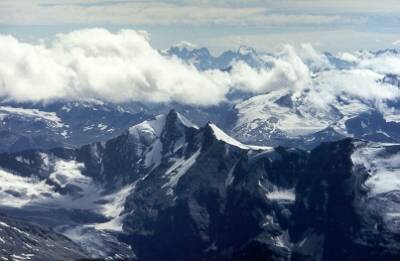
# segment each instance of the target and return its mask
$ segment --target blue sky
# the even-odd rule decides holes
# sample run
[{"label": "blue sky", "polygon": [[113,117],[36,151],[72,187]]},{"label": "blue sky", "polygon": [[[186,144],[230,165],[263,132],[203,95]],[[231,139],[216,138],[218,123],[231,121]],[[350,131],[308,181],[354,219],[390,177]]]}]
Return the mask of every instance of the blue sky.
[{"label": "blue sky", "polygon": [[32,42],[49,39],[56,34],[83,28],[100,27],[115,31],[125,28],[144,30],[150,33],[152,46],[162,49],[181,41],[187,41],[210,48],[215,54],[227,49],[234,49],[241,45],[249,45],[263,51],[275,51],[285,44],[311,43],[316,49],[336,52],[346,50],[391,48],[400,47],[400,4],[398,0],[382,0],[378,1],[362,0],[263,0],[233,1],[221,0],[201,0],[197,1],[181,0],[148,1],[122,0],[4,0],[0,2],[0,33],[13,35],[21,40]]}]

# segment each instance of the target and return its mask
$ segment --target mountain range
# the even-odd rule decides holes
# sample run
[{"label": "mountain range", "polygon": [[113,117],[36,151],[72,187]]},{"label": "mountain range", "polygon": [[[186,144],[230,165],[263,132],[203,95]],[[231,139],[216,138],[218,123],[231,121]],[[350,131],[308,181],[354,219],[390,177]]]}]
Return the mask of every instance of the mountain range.
[{"label": "mountain range", "polygon": [[[396,260],[400,257],[399,204],[399,145],[364,141],[348,138],[339,141],[321,144],[309,152],[291,148],[246,145],[231,137],[210,121],[200,128],[175,110],[133,126],[114,138],[73,149],[61,148],[0,154],[1,210],[4,216],[0,237],[6,242],[11,239],[19,248],[8,247],[10,253],[33,260],[41,260],[52,252],[36,247],[35,242],[43,247],[46,238],[54,238],[54,252],[61,244],[68,244],[64,257],[60,255],[57,259],[102,258],[108,260],[349,260]],[[51,228],[43,231],[39,228],[26,228],[26,221]]]},{"label": "mountain range", "polygon": [[[176,102],[166,103],[152,103],[144,101],[138,102],[114,103],[97,100],[67,101],[59,101],[43,103],[19,103],[5,100],[1,102],[0,111],[1,122],[0,129],[0,152],[12,152],[35,148],[44,149],[59,147],[75,148],[93,142],[106,140],[117,136],[129,127],[156,115],[167,113],[172,107],[201,126],[211,119],[227,133],[242,142],[262,146],[281,146],[293,147],[309,150],[317,146],[323,141],[334,141],[346,137],[350,137],[379,142],[400,142],[400,122],[399,112],[400,108],[398,100],[389,100],[384,103],[346,92],[334,94],[326,104],[320,104],[327,95],[319,94],[323,89],[304,88],[300,89],[284,88],[284,81],[282,87],[261,93],[238,90],[228,93],[227,99],[214,106],[203,106],[189,105]],[[243,46],[236,51],[228,51],[214,57],[206,48],[197,48],[188,43],[184,43],[160,52],[164,55],[177,58],[202,70],[229,70],[236,62],[242,62],[257,70],[270,70],[274,65],[270,63],[276,55],[258,52],[252,48]],[[348,70],[355,62],[325,52],[318,60],[318,64],[312,60],[304,58],[303,61],[313,73],[316,84],[325,81],[323,77],[333,70],[341,76],[349,74],[353,70]],[[399,93],[399,75],[387,73],[377,80],[377,88],[396,88]],[[389,58],[397,54],[397,50],[384,50],[377,52],[359,52],[358,57],[370,57],[367,59]]]},{"label": "mountain range", "polygon": [[[397,50],[384,50],[376,52],[360,52],[353,56],[324,53],[321,58],[303,58],[313,83],[303,88],[286,88],[287,79],[279,83],[280,87],[258,92],[234,88],[218,105],[206,106],[183,104],[178,102],[156,103],[143,101],[116,103],[94,99],[66,100],[38,103],[1,100],[0,108],[0,257],[4,260],[202,260],[328,260],[400,260],[400,105],[397,99],[370,100],[367,93],[359,91],[328,92],[325,80],[359,73],[364,63],[356,59],[375,59],[398,55]],[[276,55],[257,51],[246,46],[214,56],[206,49],[184,43],[159,52],[164,56],[184,62],[203,72],[211,70],[228,73],[240,62],[261,73],[274,69]],[[382,88],[372,94],[400,91],[399,76],[395,73],[373,73],[375,88]],[[340,89],[344,81],[334,87]]]}]

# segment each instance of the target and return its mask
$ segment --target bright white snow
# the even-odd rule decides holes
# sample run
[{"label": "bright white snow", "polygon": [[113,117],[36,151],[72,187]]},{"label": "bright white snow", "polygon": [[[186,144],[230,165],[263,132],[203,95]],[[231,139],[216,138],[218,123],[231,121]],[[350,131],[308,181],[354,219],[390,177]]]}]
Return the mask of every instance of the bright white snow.
[{"label": "bright white snow", "polygon": [[129,185],[122,188],[118,191],[112,194],[107,195],[102,198],[108,202],[101,205],[100,213],[106,217],[111,218],[110,221],[103,223],[99,223],[94,225],[95,228],[101,230],[105,230],[122,231],[122,224],[124,217],[125,219],[126,214],[123,214],[125,203],[128,196],[134,191],[136,183]]},{"label": "bright white snow", "polygon": [[295,201],[295,194],[293,189],[280,189],[276,190],[266,193],[267,198],[268,198],[271,200],[280,200]]},{"label": "bright white snow", "polygon": [[222,141],[226,143],[245,150],[270,150],[271,148],[272,147],[255,146],[242,144],[242,143],[233,138],[228,135],[215,125],[211,123],[209,125],[213,131],[214,135],[215,135],[216,139]]},{"label": "bright white snow", "polygon": [[[45,179],[41,180],[34,177],[20,177],[0,169],[0,206],[16,207],[31,206],[39,206],[47,208],[53,208],[78,209],[92,211],[111,219],[106,223],[89,224],[96,229],[122,231],[122,222],[126,214],[123,214],[126,198],[134,191],[135,183],[121,188],[113,193],[104,194],[103,188],[93,182],[92,178],[82,175],[84,165],[75,161],[66,161],[57,159],[53,162],[49,162],[48,156],[44,154],[43,160],[45,165],[53,164],[55,170],[47,178],[62,188],[69,186],[74,186],[80,189],[71,193],[61,194],[55,191],[57,187],[47,184]],[[0,226],[7,226],[7,224],[0,222]]]},{"label": "bright white snow", "polygon": [[259,181],[258,184],[260,188],[264,191],[265,191],[265,195],[268,199],[273,200],[274,200],[295,201],[296,197],[294,189],[285,189],[274,186],[272,190],[268,189]]},{"label": "bright white snow", "polygon": [[187,159],[181,158],[182,159],[177,159],[173,165],[167,170],[164,176],[168,178],[169,180],[161,187],[167,187],[169,188],[167,192],[167,194],[172,194],[173,192],[172,188],[173,189],[177,184],[179,180],[193,165],[196,161],[197,157],[199,156],[201,151],[197,150],[192,156]]},{"label": "bright white snow", "polygon": [[[243,140],[252,139],[254,135],[260,135],[266,139],[275,135],[277,136],[282,135],[289,137],[297,137],[318,132],[328,127],[332,127],[341,134],[348,135],[345,124],[345,121],[360,114],[371,110],[371,105],[359,99],[344,95],[340,96],[340,100],[336,97],[329,97],[329,106],[326,105],[322,95],[311,92],[307,93],[303,92],[284,89],[272,91],[266,94],[258,95],[237,104],[235,107],[238,111],[238,119],[234,128],[234,133]],[[386,115],[387,119],[392,115]]]},{"label": "bright white snow", "polygon": [[179,113],[177,113],[178,117],[178,118],[184,126],[189,127],[187,128],[192,128],[199,129],[199,127],[198,126],[194,124],[189,120],[185,117]]},{"label": "bright white snow", "polygon": [[59,118],[55,112],[48,112],[42,111],[35,109],[30,109],[18,108],[6,106],[0,106],[0,113],[10,114],[14,114],[19,115],[25,117],[33,118],[39,120],[43,120],[49,123],[51,126],[59,128],[63,128],[65,126],[64,125],[61,119]]},{"label": "bright white snow", "polygon": [[55,171],[49,175],[49,179],[61,186],[59,187],[65,188],[66,185],[88,186],[91,182],[91,178],[88,177],[81,174],[81,170],[84,168],[84,164],[73,161],[64,161],[60,160],[55,163]]},{"label": "bright white snow", "polygon": [[0,206],[20,207],[25,205],[33,201],[38,201],[46,199],[49,195],[54,194],[52,186],[48,185],[44,180],[41,181],[35,178],[27,177],[23,177],[17,176],[3,170],[0,170]]},{"label": "bright white snow", "polygon": [[130,134],[135,136],[137,137],[141,137],[142,135],[146,135],[153,140],[157,137],[161,137],[160,136],[165,125],[166,117],[166,115],[157,115],[154,120],[145,121],[141,123],[129,128],[129,130]]},{"label": "bright white snow", "polygon": [[373,196],[392,191],[396,190],[400,190],[400,153],[395,154],[389,156],[385,155],[385,147],[391,145],[383,144],[369,144],[366,146],[362,146],[353,153],[351,157],[354,164],[364,166],[369,173],[370,176],[364,184],[370,189],[370,195]]},{"label": "bright white snow", "polygon": [[351,157],[355,167],[363,166],[368,171],[369,177],[364,184],[369,190],[368,195],[371,200],[367,202],[367,206],[371,209],[379,209],[379,213],[382,217],[389,230],[399,231],[398,223],[400,219],[400,205],[396,198],[397,197],[389,197],[384,193],[400,193],[400,151],[394,154],[386,152],[386,147],[395,145],[381,144],[371,143],[367,144],[360,142],[357,148]]}]

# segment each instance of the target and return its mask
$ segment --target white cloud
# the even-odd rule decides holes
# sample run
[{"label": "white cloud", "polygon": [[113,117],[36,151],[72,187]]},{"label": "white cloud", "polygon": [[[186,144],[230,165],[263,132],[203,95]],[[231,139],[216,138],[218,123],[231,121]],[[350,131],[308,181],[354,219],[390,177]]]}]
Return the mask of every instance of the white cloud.
[{"label": "white cloud", "polygon": [[309,68],[314,71],[322,70],[332,68],[332,66],[326,56],[316,51],[311,44],[307,43],[305,44],[301,44],[301,47],[299,51],[299,55],[304,62],[305,63],[306,63]]},{"label": "white cloud", "polygon": [[87,29],[59,35],[48,46],[23,43],[10,36],[0,36],[0,96],[17,101],[48,101],[60,99],[100,99],[115,102],[138,101],[163,102],[175,101],[188,104],[207,105],[216,104],[224,100],[226,95],[231,88],[239,88],[256,93],[262,92],[281,87],[298,87],[309,82],[309,71],[296,54],[292,47],[287,46],[277,59],[273,59],[274,67],[269,70],[255,70],[242,63],[235,64],[230,74],[216,70],[202,72],[197,70],[194,66],[188,65],[177,59],[165,57],[150,46],[147,34],[139,31],[123,30],[115,34],[109,32],[103,29]]},{"label": "white cloud", "polygon": [[286,88],[301,89],[308,85],[311,81],[309,69],[303,62],[297,54],[292,46],[286,45],[281,53],[275,58],[271,57],[269,61],[273,63],[272,69],[263,69],[255,70],[245,63],[241,62],[234,64],[231,73],[232,85],[241,89],[249,90],[255,93],[259,93],[269,91],[280,88]]},{"label": "white cloud", "polygon": [[332,94],[336,97],[345,94],[367,100],[389,100],[398,99],[400,94],[399,90],[396,86],[380,84],[378,81],[383,77],[382,75],[373,71],[366,69],[354,69],[341,71],[334,70],[322,72],[318,75],[316,81],[318,84],[313,89],[322,93],[321,97],[327,94]]},{"label": "white cloud", "polygon": [[266,69],[255,69],[242,62],[235,63],[229,73],[216,70],[200,71],[176,58],[169,58],[162,55],[149,44],[148,33],[140,31],[123,30],[115,34],[103,29],[86,29],[58,35],[55,39],[47,44],[35,45],[21,42],[10,36],[0,36],[0,96],[9,100],[38,102],[64,99],[68,100],[97,99],[114,102],[144,101],[151,102],[174,102],[205,106],[213,105],[225,100],[226,94],[233,89],[239,89],[257,94],[284,88],[299,92],[308,88],[312,94],[311,99],[320,107],[325,106],[338,95],[345,94],[363,99],[377,102],[399,98],[399,88],[392,86],[377,83],[386,73],[400,74],[400,57],[388,55],[376,57],[364,52],[341,55],[353,61],[353,68],[344,71],[336,69],[328,60],[326,56],[318,52],[308,43],[296,48],[287,44],[279,54],[264,57],[273,67]]},{"label": "white cloud", "polygon": [[158,102],[166,102],[176,100],[188,103],[209,105],[222,101],[228,88],[219,78],[223,79],[222,75],[203,73],[198,72],[194,67],[185,65],[179,60],[165,58],[149,45],[145,35],[139,31],[123,30],[115,35],[103,29],[79,30],[65,35],[60,35],[48,46],[22,43],[9,36],[0,36],[0,95],[18,101],[38,101],[60,99],[96,98],[118,102],[133,100],[142,100]]}]

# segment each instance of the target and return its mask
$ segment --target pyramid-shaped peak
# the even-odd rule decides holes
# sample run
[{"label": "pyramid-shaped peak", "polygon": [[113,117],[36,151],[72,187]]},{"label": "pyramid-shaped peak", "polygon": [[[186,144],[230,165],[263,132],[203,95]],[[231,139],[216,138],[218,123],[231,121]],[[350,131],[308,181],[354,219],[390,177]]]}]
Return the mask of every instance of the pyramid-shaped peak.
[{"label": "pyramid-shaped peak", "polygon": [[156,116],[153,119],[147,120],[143,122],[133,126],[129,128],[129,133],[132,135],[138,135],[141,133],[146,133],[150,134],[155,137],[160,137],[161,134],[165,126],[167,115],[163,114]]},{"label": "pyramid-shaped peak", "polygon": [[171,109],[167,115],[167,121],[173,121],[188,128],[200,129],[199,128],[199,127],[193,123],[188,119],[184,116],[176,111],[175,109]]},{"label": "pyramid-shaped peak", "polygon": [[199,129],[200,128],[185,117],[173,109],[166,114],[157,115],[152,119],[147,120],[143,122],[133,126],[129,128],[129,133],[135,135],[141,133],[146,133],[150,134],[155,137],[160,137],[162,133],[167,126],[180,125],[189,128]]},{"label": "pyramid-shaped peak", "polygon": [[227,134],[213,123],[212,122],[208,122],[206,126],[206,127],[211,133],[215,138],[216,140],[221,141],[227,144],[246,150],[269,150],[272,148],[270,147],[266,147],[247,145],[242,143]]}]

